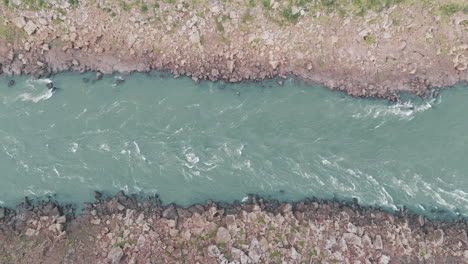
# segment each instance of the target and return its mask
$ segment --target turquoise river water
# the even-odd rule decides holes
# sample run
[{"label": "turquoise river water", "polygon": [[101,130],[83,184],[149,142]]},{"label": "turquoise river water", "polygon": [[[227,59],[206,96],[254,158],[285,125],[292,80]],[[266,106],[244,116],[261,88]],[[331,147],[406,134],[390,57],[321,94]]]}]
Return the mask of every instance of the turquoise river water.
[{"label": "turquoise river water", "polygon": [[[120,85],[113,85],[119,76],[109,76],[98,82],[82,83],[81,78],[94,76],[64,73],[50,79],[32,80],[27,76],[15,78],[16,86],[8,87],[6,77],[0,78],[0,206],[15,206],[24,196],[43,197],[54,194],[60,202],[79,203],[92,200],[94,189],[112,193],[120,189],[130,193],[159,194],[164,203],[174,202],[184,206],[208,200],[226,201],[243,200],[249,192],[280,200],[299,200],[307,197],[348,199],[357,198],[360,204],[378,206],[391,210],[406,206],[416,212],[430,216],[445,211],[444,215],[467,217],[468,210],[468,87],[461,85],[442,91],[438,98],[423,100],[409,96],[401,102],[391,103],[384,100],[358,99],[317,86],[307,86],[287,79],[282,87],[272,80],[259,84],[229,84],[206,82],[196,85],[188,78],[175,79],[163,74],[132,74]],[[53,95],[45,86],[51,79],[59,89]]]}]

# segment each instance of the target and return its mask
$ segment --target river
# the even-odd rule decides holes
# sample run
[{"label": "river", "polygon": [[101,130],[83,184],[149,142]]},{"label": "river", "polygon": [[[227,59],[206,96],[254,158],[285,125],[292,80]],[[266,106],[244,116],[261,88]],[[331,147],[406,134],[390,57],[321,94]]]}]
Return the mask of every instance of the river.
[{"label": "river", "polygon": [[[158,73],[126,75],[124,84],[114,85],[119,75],[107,76],[96,82],[82,83],[82,77],[94,78],[92,74],[63,73],[49,79],[33,80],[27,76],[15,77],[16,86],[7,87],[8,78],[0,77],[0,206],[14,206],[25,196],[42,198],[51,195],[62,202],[79,204],[93,199],[93,191],[98,190],[111,194],[119,190],[142,194],[159,194],[164,203],[174,202],[183,206],[208,200],[225,201],[243,200],[250,193],[284,201],[296,201],[307,197],[348,199],[357,198],[360,204],[376,206],[393,211],[405,206],[416,212],[431,216],[468,216],[468,87],[461,84],[441,92],[438,97],[424,100],[407,95],[400,102],[390,103],[384,100],[355,98],[317,86],[310,86],[287,79],[282,87],[272,80],[257,84],[251,83],[231,84],[204,82],[197,85],[188,78],[174,79],[170,76]],[[45,85],[51,80],[59,88],[54,94]]]}]

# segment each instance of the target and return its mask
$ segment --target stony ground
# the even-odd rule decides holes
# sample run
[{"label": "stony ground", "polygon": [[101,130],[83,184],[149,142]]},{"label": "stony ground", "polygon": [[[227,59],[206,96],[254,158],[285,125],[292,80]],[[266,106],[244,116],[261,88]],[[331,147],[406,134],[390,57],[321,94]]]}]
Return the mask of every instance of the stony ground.
[{"label": "stony ground", "polygon": [[6,74],[32,74],[36,77],[45,76],[57,71],[72,70],[79,71],[94,70],[106,73],[157,70],[191,76],[196,82],[202,79],[229,81],[259,80],[276,76],[296,75],[309,81],[321,83],[332,89],[343,90],[355,96],[375,96],[393,98],[402,90],[425,95],[428,88],[453,85],[457,82],[468,80],[467,60],[468,56],[468,4],[462,0],[345,0],[341,1],[323,0],[222,0],[140,0],[136,1],[116,0],[2,0],[0,7],[0,67]]},{"label": "stony ground", "polygon": [[208,202],[205,206],[197,205],[184,209],[171,205],[162,207],[158,199],[147,199],[143,201],[120,194],[85,206],[87,212],[76,218],[71,217],[70,210],[50,202],[32,206],[27,200],[16,212],[0,208],[0,263],[9,263],[247,263],[407,263],[468,263],[468,222],[461,220],[454,222],[444,222],[430,221],[421,216],[412,215],[403,210],[396,215],[373,209],[364,209],[354,204],[325,201],[306,201],[291,205],[251,197],[251,202],[244,204],[219,204]]}]

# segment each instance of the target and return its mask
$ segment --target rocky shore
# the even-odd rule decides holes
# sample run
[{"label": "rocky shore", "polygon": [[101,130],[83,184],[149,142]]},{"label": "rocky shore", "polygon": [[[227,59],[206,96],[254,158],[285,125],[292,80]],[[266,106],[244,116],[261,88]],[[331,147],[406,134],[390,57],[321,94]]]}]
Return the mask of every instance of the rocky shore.
[{"label": "rocky shore", "polygon": [[332,201],[307,200],[296,203],[282,203],[253,196],[245,203],[217,203],[208,201],[205,205],[194,205],[188,208],[181,208],[173,204],[163,206],[157,197],[138,198],[119,192],[115,196],[103,198],[100,193],[96,193],[96,202],[84,205],[84,213],[75,217],[71,206],[61,206],[54,202],[32,202],[27,199],[15,210],[0,207],[0,263],[188,263],[401,263],[468,263],[468,224],[465,219],[451,222],[430,220],[403,210],[393,214],[373,208],[363,208],[355,203]]},{"label": "rocky shore", "polygon": [[141,71],[162,71],[189,76],[196,82],[200,80],[223,80],[228,82],[255,81],[273,77],[295,76],[310,82],[320,83],[332,89],[341,90],[355,96],[396,98],[400,92],[411,92],[425,97],[431,87],[445,87],[468,81],[468,46],[467,42],[468,6],[465,1],[451,0],[419,1],[405,0],[342,1],[318,0],[294,0],[288,1],[266,0],[223,1],[209,0],[142,0],[138,1],[112,0],[97,1],[91,0],[3,0],[0,4],[0,73],[11,75],[30,74],[37,78],[63,71],[99,71],[103,73]]}]

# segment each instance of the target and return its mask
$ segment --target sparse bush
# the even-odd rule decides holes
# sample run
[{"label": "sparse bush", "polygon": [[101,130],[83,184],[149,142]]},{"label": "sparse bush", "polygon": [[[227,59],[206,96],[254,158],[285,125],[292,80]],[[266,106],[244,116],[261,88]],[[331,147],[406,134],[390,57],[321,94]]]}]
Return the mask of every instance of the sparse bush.
[{"label": "sparse bush", "polygon": [[453,3],[449,3],[441,5],[440,9],[442,12],[444,14],[449,16],[454,14],[462,10],[462,8],[459,4]]}]

